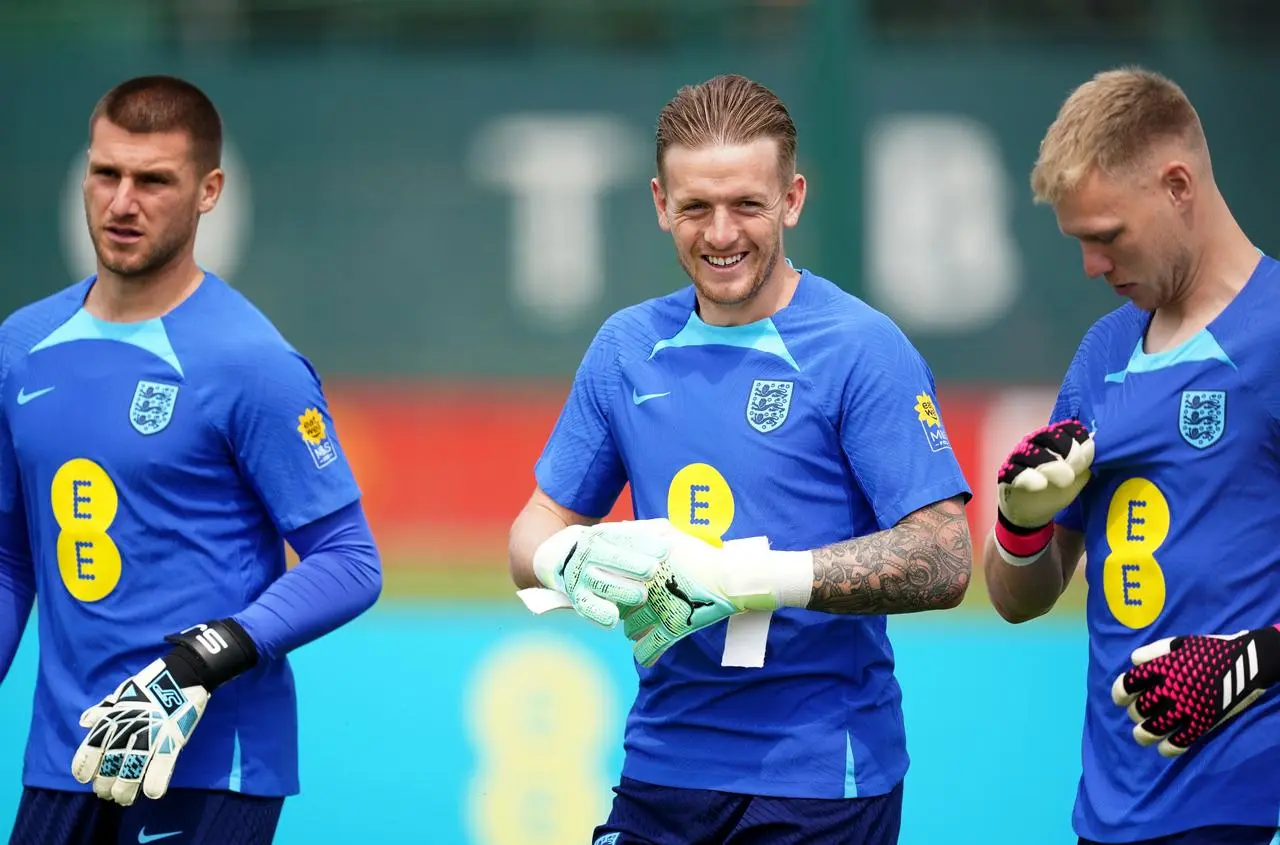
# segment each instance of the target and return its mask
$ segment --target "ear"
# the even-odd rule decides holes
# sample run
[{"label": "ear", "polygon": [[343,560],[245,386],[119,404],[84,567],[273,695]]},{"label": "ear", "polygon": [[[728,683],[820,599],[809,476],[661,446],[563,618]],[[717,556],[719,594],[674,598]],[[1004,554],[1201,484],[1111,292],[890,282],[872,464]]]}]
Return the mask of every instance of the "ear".
[{"label": "ear", "polygon": [[1195,191],[1195,184],[1191,168],[1184,161],[1175,160],[1165,163],[1160,172],[1160,182],[1161,190],[1169,199],[1175,207],[1182,207],[1192,201]]},{"label": "ear", "polygon": [[669,221],[666,206],[666,195],[658,177],[651,180],[651,189],[658,221],[659,228],[665,232],[669,232],[671,227]]},{"label": "ear", "polygon": [[223,189],[225,179],[224,172],[219,168],[215,168],[203,177],[201,182],[198,209],[199,214],[206,214],[213,210],[219,199]]},{"label": "ear", "polygon": [[807,191],[807,183],[805,177],[799,173],[795,173],[792,178],[791,183],[784,196],[784,207],[783,224],[788,228],[794,227],[798,224],[805,200]]}]

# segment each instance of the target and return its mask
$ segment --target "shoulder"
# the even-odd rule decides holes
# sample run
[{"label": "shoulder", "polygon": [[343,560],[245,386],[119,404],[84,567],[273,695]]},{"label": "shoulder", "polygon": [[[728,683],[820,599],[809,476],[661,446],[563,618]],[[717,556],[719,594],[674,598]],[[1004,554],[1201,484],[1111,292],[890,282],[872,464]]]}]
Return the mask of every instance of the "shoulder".
[{"label": "shoulder", "polygon": [[693,313],[695,300],[691,286],[662,296],[649,299],[614,312],[602,324],[592,342],[592,347],[600,351],[607,351],[614,362],[623,363],[648,357],[658,342],[675,336],[687,323]]},{"label": "shoulder", "polygon": [[21,354],[33,347],[73,316],[80,308],[94,277],[90,277],[60,290],[44,298],[19,308],[0,323],[0,349],[7,355]]},{"label": "shoulder", "polygon": [[1126,303],[1104,315],[1093,323],[1083,336],[1071,363],[1069,372],[1086,371],[1127,361],[1137,343],[1142,336],[1150,315],[1130,302]]},{"label": "shoulder", "polygon": [[210,273],[206,278],[192,308],[173,313],[170,330],[187,349],[187,354],[195,354],[207,369],[236,373],[284,365],[296,360],[305,360],[266,315],[247,297],[220,278]]},{"label": "shoulder", "polygon": [[918,356],[915,346],[904,331],[893,318],[823,277],[804,271],[795,301],[775,318],[779,331],[789,348],[796,347],[796,355],[802,362],[816,358],[839,359],[848,368],[878,368]]}]

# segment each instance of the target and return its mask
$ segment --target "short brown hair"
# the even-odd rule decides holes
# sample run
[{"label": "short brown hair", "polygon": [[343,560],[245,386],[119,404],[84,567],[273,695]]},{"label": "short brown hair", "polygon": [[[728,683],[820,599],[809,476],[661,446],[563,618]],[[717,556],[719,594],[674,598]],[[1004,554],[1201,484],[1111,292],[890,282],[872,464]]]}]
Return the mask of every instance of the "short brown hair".
[{"label": "short brown hair", "polygon": [[749,143],[763,137],[776,138],[780,152],[780,167],[785,178],[795,172],[797,137],[795,125],[785,105],[778,96],[765,86],[739,75],[720,75],[701,83],[682,87],[659,113],[656,132],[656,163],[660,180],[665,152],[673,145],[695,148],[716,144],[736,145]]},{"label": "short brown hair", "polygon": [[1181,88],[1169,79],[1155,72],[1131,66],[1101,72],[1080,86],[1067,98],[1040,144],[1039,155],[1030,178],[1035,201],[1052,204],[1073,191],[1094,168],[1108,175],[1117,175],[1142,162],[1157,142],[1178,139],[1197,151],[1208,149],[1198,114]]},{"label": "short brown hair", "polygon": [[192,83],[172,76],[153,75],[133,78],[116,85],[99,100],[90,117],[90,136],[98,119],[103,118],[129,132],[146,133],[185,131],[191,139],[193,159],[203,174],[221,166],[222,124],[218,112],[210,99]]}]

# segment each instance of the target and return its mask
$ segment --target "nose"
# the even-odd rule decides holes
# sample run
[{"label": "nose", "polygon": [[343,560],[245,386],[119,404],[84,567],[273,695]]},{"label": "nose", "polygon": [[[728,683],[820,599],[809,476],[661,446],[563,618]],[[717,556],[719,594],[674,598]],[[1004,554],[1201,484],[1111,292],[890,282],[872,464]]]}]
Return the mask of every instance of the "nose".
[{"label": "nose", "polygon": [[1103,251],[1092,245],[1082,244],[1084,272],[1088,278],[1097,278],[1113,272],[1115,268],[1115,264]]},{"label": "nose", "polygon": [[117,185],[110,202],[108,209],[112,217],[127,217],[134,213],[136,202],[131,182],[126,179],[121,179]]},{"label": "nose", "polygon": [[709,246],[713,249],[720,250],[727,249],[735,244],[738,239],[738,228],[729,210],[721,208],[716,210],[707,228],[704,236]]}]

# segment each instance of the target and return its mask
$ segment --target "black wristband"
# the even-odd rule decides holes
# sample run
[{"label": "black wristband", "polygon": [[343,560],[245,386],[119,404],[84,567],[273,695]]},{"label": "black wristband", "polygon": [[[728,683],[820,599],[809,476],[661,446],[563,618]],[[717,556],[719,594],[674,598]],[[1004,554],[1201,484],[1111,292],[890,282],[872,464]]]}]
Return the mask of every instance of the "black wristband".
[{"label": "black wristband", "polygon": [[1257,630],[1254,635],[1257,648],[1258,672],[1258,682],[1265,687],[1270,687],[1280,683],[1280,629],[1276,626],[1270,626]]},{"label": "black wristband", "polygon": [[164,637],[167,642],[173,643],[176,647],[165,657],[171,672],[179,686],[201,685],[209,692],[255,666],[259,656],[255,645],[239,623],[228,618],[195,626],[182,632]]}]

